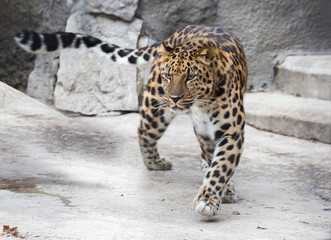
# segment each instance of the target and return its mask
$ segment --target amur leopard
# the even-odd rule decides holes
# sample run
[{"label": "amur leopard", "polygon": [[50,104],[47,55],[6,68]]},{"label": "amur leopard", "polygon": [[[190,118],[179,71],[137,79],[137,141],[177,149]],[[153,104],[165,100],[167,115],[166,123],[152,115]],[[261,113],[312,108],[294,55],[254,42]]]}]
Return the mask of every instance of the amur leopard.
[{"label": "amur leopard", "polygon": [[247,72],[245,54],[240,40],[232,33],[218,27],[211,27],[191,25],[178,30],[168,39],[140,49],[128,49],[101,40],[91,36],[66,32],[50,33],[38,33],[30,31],[22,31],[17,33],[15,37],[17,44],[28,52],[41,53],[56,51],[67,48],[85,48],[99,54],[116,63],[136,65],[152,62],[152,66],[148,83],[145,88],[141,110],[141,118],[138,132],[142,158],[147,168],[153,170],[169,170],[172,166],[170,161],[160,157],[157,148],[157,143],[174,117],[176,113],[187,112],[192,118],[195,133],[201,148],[201,163],[203,171],[203,183],[194,199],[193,206],[195,211],[205,216],[212,216],[217,213],[221,202],[236,202],[236,196],[233,184],[230,180],[239,162],[243,150],[245,117],[244,112],[243,98],[246,86]]}]

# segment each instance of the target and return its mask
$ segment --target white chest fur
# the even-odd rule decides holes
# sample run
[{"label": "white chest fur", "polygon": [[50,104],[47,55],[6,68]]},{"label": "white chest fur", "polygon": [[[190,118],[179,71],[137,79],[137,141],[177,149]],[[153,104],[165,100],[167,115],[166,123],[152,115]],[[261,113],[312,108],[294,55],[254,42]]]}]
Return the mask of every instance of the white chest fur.
[{"label": "white chest fur", "polygon": [[190,113],[193,123],[196,132],[200,135],[208,138],[214,140],[214,126],[212,122],[210,121],[210,117],[203,109],[199,108],[196,106],[192,106],[191,109],[191,113]]}]

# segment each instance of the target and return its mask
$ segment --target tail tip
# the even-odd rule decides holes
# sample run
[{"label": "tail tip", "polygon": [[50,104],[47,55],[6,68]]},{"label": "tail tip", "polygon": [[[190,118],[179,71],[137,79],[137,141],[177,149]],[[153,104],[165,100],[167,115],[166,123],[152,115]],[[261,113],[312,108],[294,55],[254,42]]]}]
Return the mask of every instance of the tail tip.
[{"label": "tail tip", "polygon": [[21,30],[21,31],[16,32],[14,36],[14,39],[16,42],[20,42],[24,40],[29,33],[29,32],[25,30]]}]

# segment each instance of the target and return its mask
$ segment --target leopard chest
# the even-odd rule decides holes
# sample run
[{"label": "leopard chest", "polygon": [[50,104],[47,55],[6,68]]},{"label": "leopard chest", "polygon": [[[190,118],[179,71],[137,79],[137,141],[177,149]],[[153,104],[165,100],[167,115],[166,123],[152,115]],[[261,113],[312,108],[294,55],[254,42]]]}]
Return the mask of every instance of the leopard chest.
[{"label": "leopard chest", "polygon": [[208,112],[196,106],[192,106],[191,109],[190,114],[193,124],[196,134],[209,139],[214,140],[215,136],[215,128],[214,124],[210,121],[210,114],[206,113]]}]

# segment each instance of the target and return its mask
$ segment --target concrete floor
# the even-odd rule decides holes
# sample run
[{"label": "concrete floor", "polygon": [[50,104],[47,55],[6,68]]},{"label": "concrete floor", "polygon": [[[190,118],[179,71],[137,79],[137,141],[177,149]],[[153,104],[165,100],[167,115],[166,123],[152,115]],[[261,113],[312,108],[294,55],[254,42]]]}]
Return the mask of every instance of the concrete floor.
[{"label": "concrete floor", "polygon": [[[247,125],[245,149],[241,162],[234,177],[239,200],[236,204],[222,204],[219,216],[211,219],[202,218],[192,211],[192,201],[203,179],[199,163],[200,150],[194,136],[189,117],[185,115],[178,116],[170,126],[159,145],[161,154],[174,162],[172,171],[149,171],[144,167],[139,151],[136,131],[139,120],[138,114],[92,118],[81,117],[70,118],[60,114],[30,98],[1,84],[0,91],[0,226],[18,227],[18,232],[27,239],[208,239],[331,239],[331,149],[331,145],[288,137],[257,130]],[[5,234],[0,234],[4,239],[8,239]]]}]

